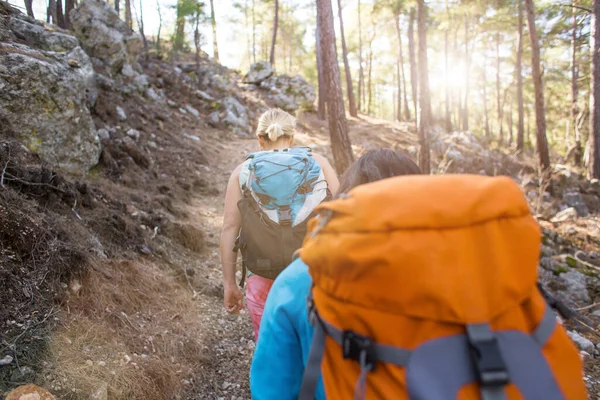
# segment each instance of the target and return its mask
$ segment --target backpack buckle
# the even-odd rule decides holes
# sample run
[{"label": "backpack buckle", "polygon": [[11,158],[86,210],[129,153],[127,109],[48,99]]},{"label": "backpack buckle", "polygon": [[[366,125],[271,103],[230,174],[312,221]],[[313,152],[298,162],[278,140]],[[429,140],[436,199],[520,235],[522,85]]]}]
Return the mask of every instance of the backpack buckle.
[{"label": "backpack buckle", "polygon": [[497,339],[491,330],[488,324],[480,324],[478,325],[471,325],[467,326],[468,340],[472,358],[479,381],[482,386],[503,386],[509,383],[510,380],[506,365],[500,350]]},{"label": "backpack buckle", "polygon": [[352,359],[362,364],[364,361],[364,368],[368,371],[373,371],[375,368],[375,364],[377,360],[373,341],[369,338],[358,334],[349,330],[342,331],[342,343],[343,357],[346,359]]},{"label": "backpack buckle", "polygon": [[278,209],[279,218],[279,224],[284,226],[291,225],[292,221],[292,219],[291,210],[289,206],[283,206]]}]

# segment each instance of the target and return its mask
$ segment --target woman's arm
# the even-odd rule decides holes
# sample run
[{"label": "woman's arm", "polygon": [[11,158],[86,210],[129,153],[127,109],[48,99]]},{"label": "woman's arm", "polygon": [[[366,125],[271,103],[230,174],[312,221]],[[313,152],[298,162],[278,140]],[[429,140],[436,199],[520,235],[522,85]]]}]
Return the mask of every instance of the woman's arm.
[{"label": "woman's arm", "polygon": [[326,180],[328,185],[328,187],[332,194],[332,196],[336,196],[339,186],[339,181],[337,175],[335,171],[326,158],[318,154],[313,154],[313,158],[318,162],[322,169]]},{"label": "woman's arm", "polygon": [[241,225],[241,216],[237,206],[238,202],[242,197],[238,182],[241,166],[238,166],[233,172],[228,183],[225,197],[223,222],[220,245],[221,259],[223,274],[224,296],[224,303],[228,312],[233,313],[237,313],[243,306],[243,297],[241,292],[236,283],[236,270],[237,252],[233,251],[236,239],[240,231]]}]

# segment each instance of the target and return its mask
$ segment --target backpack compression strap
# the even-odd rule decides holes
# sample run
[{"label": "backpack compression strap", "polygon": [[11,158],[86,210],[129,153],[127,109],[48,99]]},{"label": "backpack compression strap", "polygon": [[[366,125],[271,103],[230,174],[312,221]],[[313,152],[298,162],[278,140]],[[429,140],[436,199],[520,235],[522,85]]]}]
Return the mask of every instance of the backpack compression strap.
[{"label": "backpack compression strap", "polygon": [[[366,380],[367,374],[375,369],[377,362],[384,362],[406,368],[413,353],[411,350],[375,343],[371,339],[348,330],[342,331],[321,318],[318,314],[310,294],[308,300],[309,319],[314,328],[314,333],[298,399],[303,400],[314,399],[317,384],[321,371],[321,366],[325,348],[325,340],[327,335],[341,346],[342,354],[345,359],[353,359],[359,362],[361,370],[355,389],[354,399],[364,399],[366,395]],[[467,341],[471,351],[477,379],[480,385],[481,400],[506,400],[504,387],[509,381],[508,372],[495,335],[488,324],[467,325]],[[556,326],[556,318],[554,312],[547,304],[541,321],[530,337],[541,348],[551,336]]]}]

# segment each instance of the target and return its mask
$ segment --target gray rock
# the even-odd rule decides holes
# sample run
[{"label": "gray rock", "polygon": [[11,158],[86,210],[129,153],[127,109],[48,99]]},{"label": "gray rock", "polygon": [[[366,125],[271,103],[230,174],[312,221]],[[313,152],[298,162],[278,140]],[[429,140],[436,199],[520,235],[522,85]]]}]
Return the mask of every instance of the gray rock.
[{"label": "gray rock", "polygon": [[124,76],[132,79],[136,77],[138,74],[133,68],[130,64],[126,63],[128,64],[124,64],[122,70],[121,69],[121,74]]},{"label": "gray rock", "polygon": [[139,91],[143,93],[148,87],[149,85],[149,79],[147,75],[143,74],[139,74],[134,78],[134,83],[137,87]]},{"label": "gray rock", "polygon": [[34,380],[36,375],[35,371],[31,367],[27,366],[21,366],[21,367],[13,371],[11,375],[11,381],[15,383],[28,383]]},{"label": "gray rock", "polygon": [[207,93],[201,90],[197,90],[196,93],[197,97],[203,100],[210,102],[215,101],[214,97],[211,96]]},{"label": "gray rock", "polygon": [[566,209],[561,211],[555,215],[555,217],[551,219],[551,222],[565,222],[571,220],[575,220],[577,217],[577,211],[574,207],[570,207]]},{"label": "gray rock", "polygon": [[200,118],[200,114],[199,111],[190,105],[189,104],[185,106],[185,109],[197,118]]},{"label": "gray rock", "polygon": [[99,129],[98,128],[97,133],[98,135],[101,140],[106,140],[110,139],[110,134],[108,130],[103,128]]},{"label": "gray rock", "polygon": [[216,127],[218,126],[220,122],[219,113],[216,111],[209,115],[208,123],[214,127]]},{"label": "gray rock", "polygon": [[550,247],[546,245],[542,244],[541,247],[541,255],[544,257],[552,257],[554,254],[554,250]]},{"label": "gray rock", "polygon": [[571,270],[564,273],[559,276],[559,279],[563,286],[565,294],[571,299],[577,302],[584,302],[586,303],[590,301],[590,299],[587,288],[587,277],[579,271],[575,270]]},{"label": "gray rock", "polygon": [[593,343],[585,337],[581,336],[578,332],[574,331],[568,331],[567,334],[580,350],[584,351],[590,354],[593,354],[595,347]]},{"label": "gray rock", "polygon": [[585,201],[581,193],[574,191],[567,191],[563,193],[563,200],[568,206],[576,209],[578,216],[585,217],[589,215],[589,211]]},{"label": "gray rock", "polygon": [[11,355],[7,355],[1,359],[0,360],[0,366],[8,365],[12,363],[14,359],[13,358]]},{"label": "gray rock", "polygon": [[127,136],[128,136],[135,140],[135,141],[139,141],[140,136],[140,132],[138,130],[134,129],[129,129],[127,132]]},{"label": "gray rock", "polygon": [[179,110],[182,114],[187,114],[187,113],[186,109],[180,107]]},{"label": "gray rock", "polygon": [[116,106],[116,112],[118,117],[120,121],[124,121],[128,118],[127,117],[125,110],[122,107],[118,106]]},{"label": "gray rock", "polygon": [[246,107],[241,104],[238,100],[233,97],[227,97],[223,102],[225,109],[226,116],[221,120],[225,125],[231,128],[234,132],[238,134],[242,134],[247,133],[249,126],[247,111]]},{"label": "gray rock", "polygon": [[177,103],[169,99],[168,101],[167,99],[167,105],[172,108],[176,108],[178,107]]},{"label": "gray rock", "polygon": [[200,141],[200,138],[199,137],[195,135],[191,135],[187,133],[184,133],[183,136],[189,139],[196,141]]},{"label": "gray rock", "polygon": [[270,96],[277,105],[279,107],[287,111],[293,111],[299,108],[307,110],[312,110],[314,106],[314,102],[316,98],[316,89],[302,77],[298,75],[293,77],[283,74],[276,76],[272,76],[260,84],[262,88],[270,91]]},{"label": "gray rock", "polygon": [[590,314],[596,317],[600,317],[600,310],[596,310]]},{"label": "gray rock", "polygon": [[[76,47],[67,53],[61,53],[38,50],[19,44],[4,44],[0,56],[0,119],[8,130],[14,132],[28,149],[38,154],[45,162],[72,171],[82,173],[87,171],[99,161],[100,145],[89,109],[90,102],[94,100],[94,73],[90,59],[80,47]],[[79,67],[73,69],[69,64],[69,60],[75,60]]]},{"label": "gray rock", "polygon": [[269,62],[264,61],[253,64],[248,72],[245,76],[243,80],[244,83],[259,84],[274,74],[274,70],[272,66]]},{"label": "gray rock", "polygon": [[151,87],[147,89],[146,89],[145,93],[146,97],[156,102],[160,102],[161,103],[165,100],[154,90],[155,89]]},{"label": "gray rock", "polygon": [[107,2],[92,0],[83,0],[80,6],[71,12],[71,21],[73,29],[89,55],[101,59],[109,65],[113,73],[120,72],[126,63],[135,64],[142,49],[141,37],[136,33],[130,33],[128,28],[115,11]]},{"label": "gray rock", "polygon": [[79,46],[78,39],[65,31],[59,31],[59,28],[53,27],[52,30],[48,29],[39,21],[33,21],[21,14],[16,14],[10,21],[9,25],[16,38],[27,43],[28,46],[41,50],[57,52],[68,52]]}]

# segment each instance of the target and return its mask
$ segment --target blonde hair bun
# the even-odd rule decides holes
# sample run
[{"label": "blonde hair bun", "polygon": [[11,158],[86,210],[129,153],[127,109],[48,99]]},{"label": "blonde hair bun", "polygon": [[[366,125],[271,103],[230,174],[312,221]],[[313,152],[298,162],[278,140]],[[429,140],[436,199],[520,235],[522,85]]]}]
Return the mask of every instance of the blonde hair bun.
[{"label": "blonde hair bun", "polygon": [[257,136],[267,136],[269,140],[273,142],[285,136],[293,137],[295,132],[296,119],[288,113],[278,108],[274,108],[263,113],[259,118],[256,133]]}]

